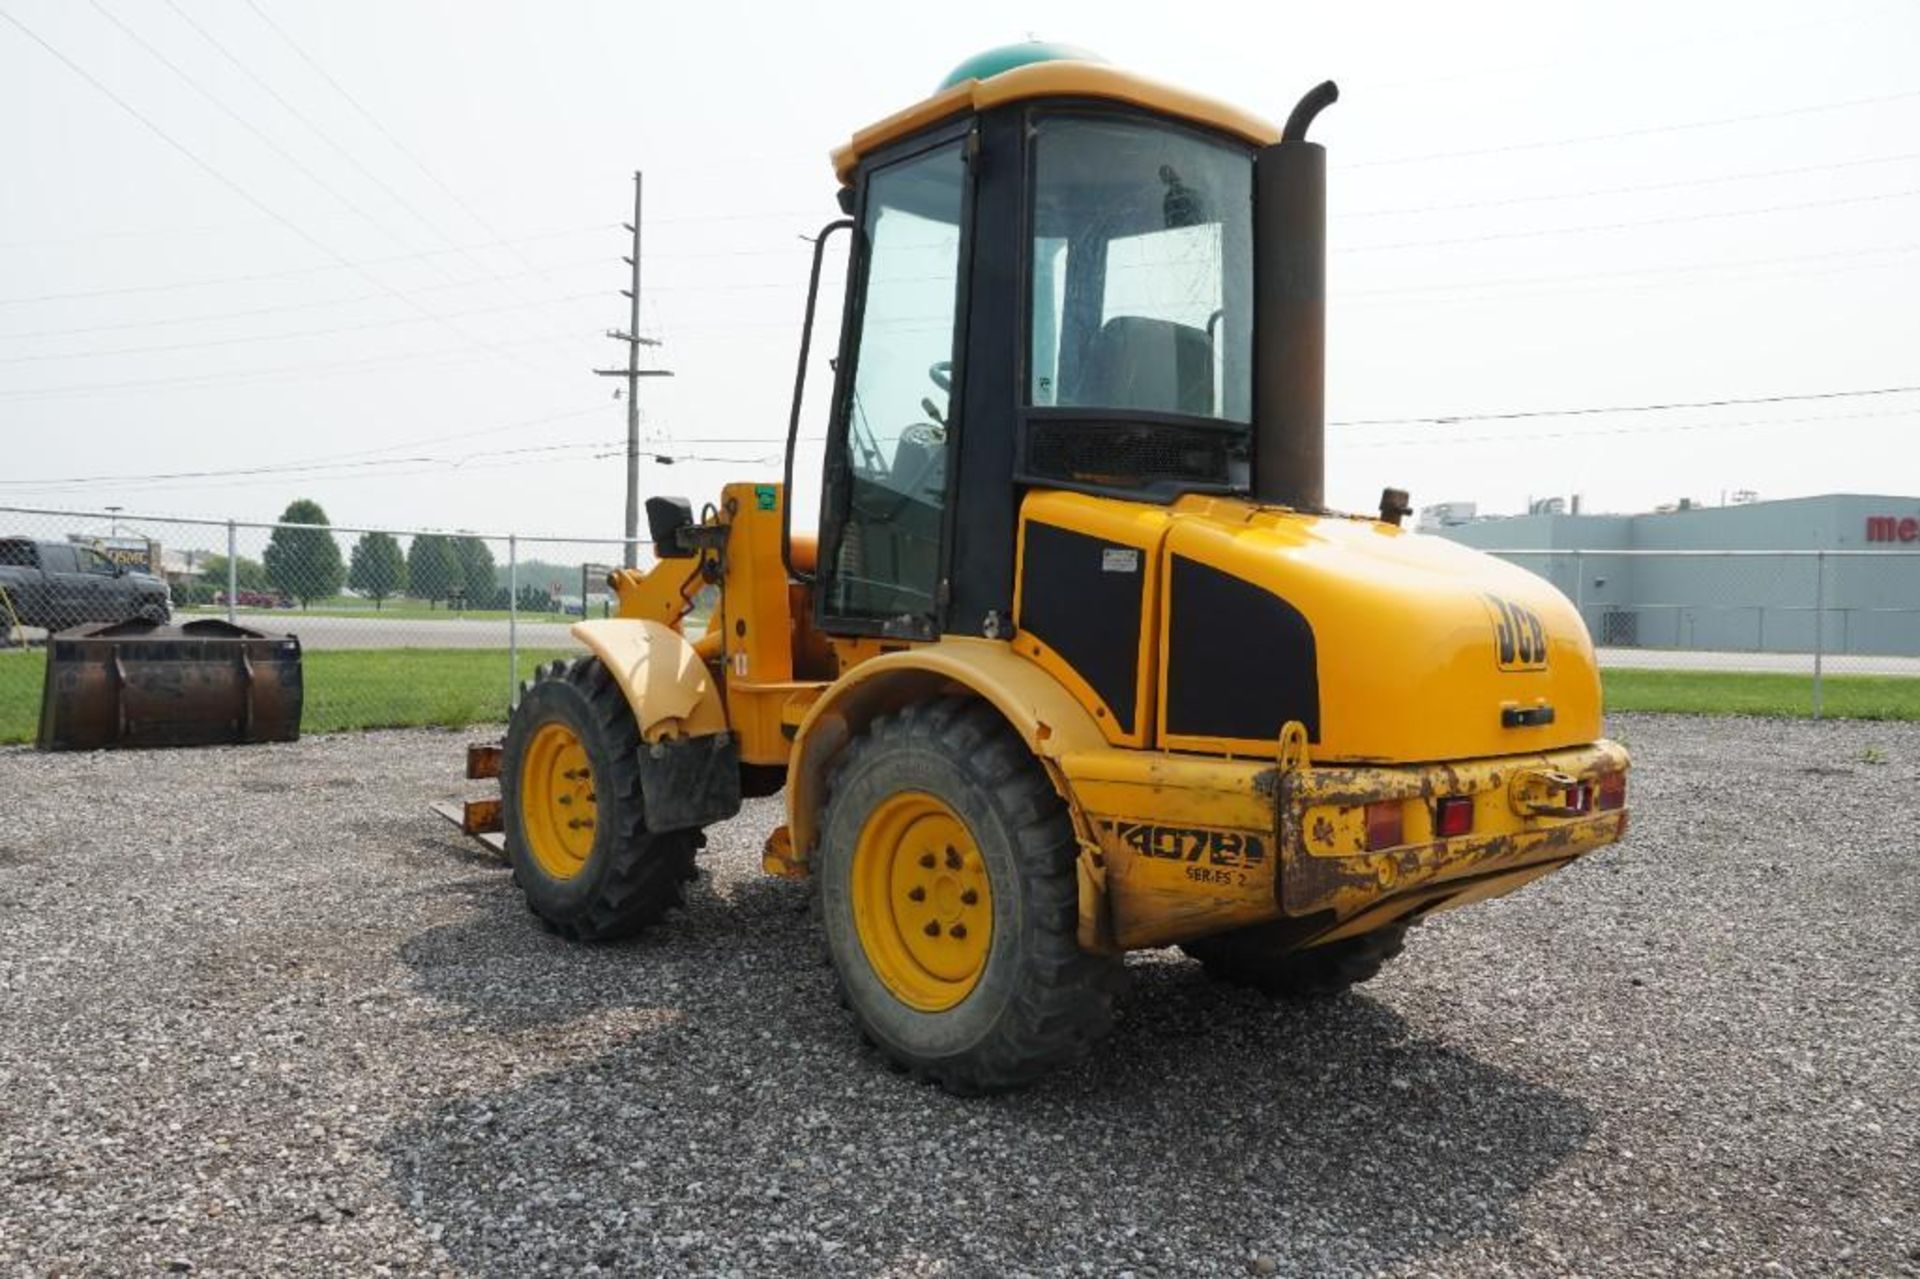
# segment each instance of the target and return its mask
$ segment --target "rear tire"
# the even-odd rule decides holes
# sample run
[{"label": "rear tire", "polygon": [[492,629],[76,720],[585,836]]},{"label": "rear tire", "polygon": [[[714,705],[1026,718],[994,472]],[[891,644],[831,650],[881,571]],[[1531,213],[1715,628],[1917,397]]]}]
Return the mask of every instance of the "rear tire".
[{"label": "rear tire", "polygon": [[1022,739],[986,704],[964,698],[945,698],[882,717],[849,746],[835,772],[823,822],[817,888],[826,944],[844,1002],[863,1033],[896,1067],[962,1095],[1013,1089],[1081,1056],[1111,1028],[1113,995],[1124,974],[1119,959],[1087,954],[1077,946],[1077,843],[1064,804]]},{"label": "rear tire", "polygon": [[1212,977],[1279,996],[1297,999],[1327,998],[1375,977],[1384,965],[1402,951],[1408,924],[1393,924],[1375,931],[1304,949],[1290,949],[1291,939],[1280,931],[1258,926],[1182,944],[1181,950],[1201,963]]},{"label": "rear tire", "polygon": [[638,765],[639,732],[624,694],[597,657],[548,664],[524,687],[507,732],[501,760],[502,823],[513,874],[531,911],[550,929],[575,941],[600,942],[628,937],[657,922],[683,900],[683,885],[695,876],[694,855],[705,839],[698,830],[653,834],[645,830]]}]

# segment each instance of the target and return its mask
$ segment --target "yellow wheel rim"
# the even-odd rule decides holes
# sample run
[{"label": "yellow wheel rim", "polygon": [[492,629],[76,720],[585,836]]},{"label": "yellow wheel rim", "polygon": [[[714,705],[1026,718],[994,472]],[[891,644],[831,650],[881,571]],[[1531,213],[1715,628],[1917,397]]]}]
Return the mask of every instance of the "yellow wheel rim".
[{"label": "yellow wheel rim", "polygon": [[598,810],[591,767],[580,737],[565,723],[549,722],[538,728],[523,757],[519,784],[521,821],[530,854],[543,872],[555,879],[568,880],[581,873],[593,848]]},{"label": "yellow wheel rim", "polygon": [[967,826],[946,803],[924,792],[903,792],[888,798],[869,816],[858,837],[851,869],[854,923],[865,954],[882,983],[902,1002],[925,1013],[954,1008],[973,990],[985,968],[991,943],[992,915],[991,885],[984,860]]}]

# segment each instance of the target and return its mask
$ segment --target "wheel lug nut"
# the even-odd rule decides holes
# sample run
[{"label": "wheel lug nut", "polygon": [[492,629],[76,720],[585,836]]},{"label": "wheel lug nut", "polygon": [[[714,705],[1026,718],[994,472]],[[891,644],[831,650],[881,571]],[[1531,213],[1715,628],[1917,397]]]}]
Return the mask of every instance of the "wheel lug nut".
[{"label": "wheel lug nut", "polygon": [[963,891],[961,898],[962,903],[969,906],[977,904],[978,900],[978,894],[976,890],[970,888]]},{"label": "wheel lug nut", "polygon": [[936,860],[933,853],[929,852],[923,854],[919,860],[919,864],[922,868],[931,869],[936,866]]},{"label": "wheel lug nut", "polygon": [[946,866],[950,869],[959,869],[962,865],[962,858],[954,847],[950,846],[945,849]]},{"label": "wheel lug nut", "polygon": [[921,902],[925,900],[926,894],[924,887],[916,886],[909,891],[908,896],[909,900],[916,902]]},{"label": "wheel lug nut", "polygon": [[936,921],[931,921],[926,924],[924,931],[928,937],[938,937],[941,932],[940,924]]},{"label": "wheel lug nut", "polygon": [[956,939],[964,939],[967,935],[967,929],[963,923],[955,923],[950,930],[950,935]]}]

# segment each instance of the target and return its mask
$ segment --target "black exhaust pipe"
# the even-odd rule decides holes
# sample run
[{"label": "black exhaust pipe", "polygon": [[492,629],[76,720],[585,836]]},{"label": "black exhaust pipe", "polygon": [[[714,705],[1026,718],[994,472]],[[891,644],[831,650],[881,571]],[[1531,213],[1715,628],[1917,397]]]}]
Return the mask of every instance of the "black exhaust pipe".
[{"label": "black exhaust pipe", "polygon": [[1311,511],[1324,510],[1324,394],[1325,372],[1326,157],[1324,146],[1306,141],[1306,132],[1319,112],[1338,99],[1337,85],[1328,80],[1308,92],[1289,115],[1280,142],[1261,150],[1255,164],[1254,340],[1255,346],[1252,493],[1257,502]]}]

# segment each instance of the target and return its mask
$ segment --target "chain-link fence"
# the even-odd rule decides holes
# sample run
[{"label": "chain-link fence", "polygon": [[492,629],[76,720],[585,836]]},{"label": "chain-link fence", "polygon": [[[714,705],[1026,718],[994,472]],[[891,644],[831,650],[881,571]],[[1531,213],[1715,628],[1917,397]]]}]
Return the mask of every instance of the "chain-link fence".
[{"label": "chain-link fence", "polygon": [[[381,530],[0,507],[0,742],[31,740],[37,727],[48,633],[91,622],[218,617],[261,630],[299,635],[305,655],[305,727],[308,731],[381,726],[478,723],[503,720],[519,682],[541,662],[575,649],[566,627],[577,617],[611,612],[605,574],[623,559],[623,542],[467,532]],[[1495,553],[1550,580],[1576,604],[1609,671],[1738,673],[1772,685],[1772,701],[1820,715],[1855,677],[1920,677],[1920,557],[1873,551],[1660,551],[1532,550]]]},{"label": "chain-link fence", "polygon": [[1750,550],[1582,550],[1498,550],[1490,552],[1548,579],[1576,604],[1597,647],[1603,670],[1658,672],[1716,672],[1760,677],[1776,691],[1773,700],[1796,699],[1816,717],[1829,708],[1832,695],[1871,692],[1866,681],[1920,677],[1920,557],[1873,550],[1754,551]]},{"label": "chain-link fence", "polygon": [[584,540],[457,531],[411,531],[136,516],[120,513],[0,507],[0,743],[31,740],[38,725],[48,634],[79,625],[144,618],[182,623],[211,616],[263,631],[298,635],[304,652],[304,728],[308,731],[407,725],[459,725],[503,720],[519,682],[541,662],[578,650],[566,628],[575,619],[612,613],[606,575],[624,557],[622,540]]}]

